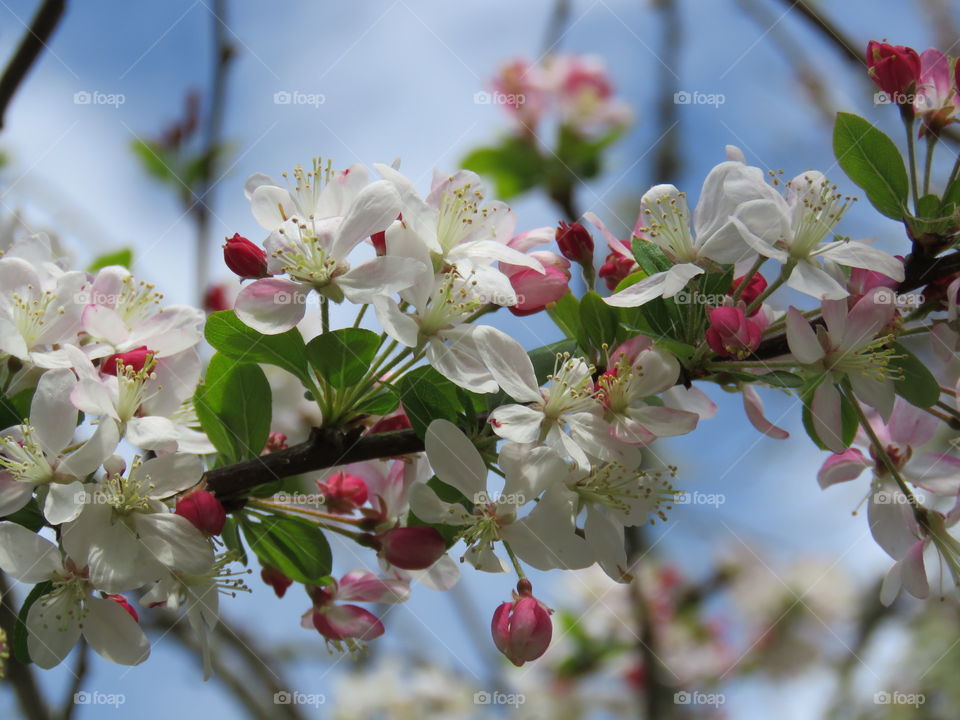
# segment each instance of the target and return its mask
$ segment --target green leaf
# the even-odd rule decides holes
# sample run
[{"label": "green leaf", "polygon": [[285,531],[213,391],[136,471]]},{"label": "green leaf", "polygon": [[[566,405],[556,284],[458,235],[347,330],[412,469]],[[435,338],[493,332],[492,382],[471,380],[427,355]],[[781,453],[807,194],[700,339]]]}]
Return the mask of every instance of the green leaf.
[{"label": "green leaf", "polygon": [[581,298],[579,306],[579,327],[577,331],[578,341],[585,352],[592,353],[599,351],[603,344],[612,345],[615,340],[618,326],[618,315],[616,309],[604,302],[600,295],[593,291],[589,291]]},{"label": "green leaf", "polygon": [[652,242],[638,238],[631,243],[631,247],[634,257],[644,274],[647,276],[668,270],[671,266],[670,261],[659,247]]},{"label": "green leaf", "polygon": [[132,268],[133,254],[132,249],[126,248],[110,253],[104,254],[99,256],[88,266],[87,271],[93,273],[105,267],[118,265],[128,269]]},{"label": "green leaf", "polygon": [[896,355],[890,362],[891,366],[899,371],[900,377],[894,381],[896,393],[916,407],[925,408],[935,405],[940,397],[940,388],[939,383],[923,362],[901,344],[894,344],[893,348]]},{"label": "green leaf", "polygon": [[479,148],[468,155],[461,161],[461,167],[471,170],[492,180],[495,187],[496,196],[503,200],[507,200],[535,187],[543,181],[545,170],[544,160],[535,143],[522,136],[513,135],[506,138],[497,146]]},{"label": "green leaf", "polygon": [[421,366],[405,374],[396,385],[400,400],[415,432],[419,437],[424,438],[428,426],[434,419],[446,419],[455,423],[458,417],[459,401],[456,386],[433,368],[428,366]]},{"label": "green leaf", "polygon": [[560,354],[569,353],[576,356],[577,344],[575,340],[567,339],[546,345],[528,352],[538,383],[543,384],[547,382],[547,376],[553,373],[556,365],[556,356]]},{"label": "green leaf", "polygon": [[204,382],[198,386],[195,395],[196,411],[202,427],[211,441],[226,461],[235,462],[249,458],[259,457],[266,443],[270,430],[272,400],[270,386],[262,370],[258,365],[239,362],[218,352],[213,357],[208,366]]},{"label": "green leaf", "polygon": [[[816,432],[813,421],[811,405],[815,389],[823,382],[829,382],[820,377],[806,383],[800,392],[803,403],[802,420],[803,426],[808,435],[821,450],[831,451],[820,438]],[[859,423],[859,417],[854,402],[847,394],[838,387],[841,399],[841,440],[845,447],[849,447],[854,440]]]},{"label": "green leaf", "polygon": [[376,416],[386,415],[396,410],[399,404],[399,400],[396,395],[386,390],[384,390],[359,404],[354,409],[354,413]]},{"label": "green leaf", "polygon": [[574,294],[569,292],[547,308],[547,313],[560,330],[569,338],[575,338],[579,325],[579,302]]},{"label": "green leaf", "polygon": [[863,118],[849,113],[838,113],[834,129],[833,146],[838,162],[850,179],[865,191],[869,200],[880,213],[897,220],[903,220],[909,192],[909,183],[903,160],[894,142],[885,134]]},{"label": "green leaf", "polygon": [[4,520],[13,522],[27,528],[33,532],[38,532],[41,528],[45,526],[45,520],[36,499],[31,499],[29,503],[19,510],[3,518]]},{"label": "green leaf", "polygon": [[235,515],[229,515],[227,518],[220,536],[228,550],[233,552],[238,559],[244,566],[248,565],[249,560],[239,532],[239,524]]},{"label": "green leaf", "polygon": [[155,143],[138,139],[133,141],[132,148],[146,172],[156,179],[163,181],[175,181],[176,177],[171,169],[172,159],[165,157],[166,151]]},{"label": "green leaf", "polygon": [[247,514],[241,518],[241,526],[248,545],[263,565],[276,568],[292,580],[308,585],[323,584],[332,569],[332,555],[327,539],[321,530],[311,522],[290,516],[274,515],[255,521]]},{"label": "green leaf", "polygon": [[320,375],[333,387],[342,388],[357,384],[364,376],[371,366],[381,342],[380,336],[373,331],[357,328],[344,328],[325,333],[316,337],[307,344],[306,349],[309,362]]},{"label": "green leaf", "polygon": [[13,657],[20,663],[28,666],[32,661],[29,654],[28,643],[29,632],[26,625],[26,619],[30,609],[36,601],[53,590],[53,584],[48,580],[35,585],[27,596],[18,614],[14,630],[12,643]]},{"label": "green leaf", "polygon": [[0,395],[0,430],[2,430],[20,424],[30,416],[30,408],[35,388],[29,388],[21,391],[12,397],[7,397]]},{"label": "green leaf", "polygon": [[271,364],[281,368],[296,376],[309,386],[310,382],[306,346],[298,329],[294,328],[283,333],[275,335],[265,335],[247,326],[238,318],[232,309],[211,314],[207,320],[204,333],[207,342],[221,354],[238,362]]}]

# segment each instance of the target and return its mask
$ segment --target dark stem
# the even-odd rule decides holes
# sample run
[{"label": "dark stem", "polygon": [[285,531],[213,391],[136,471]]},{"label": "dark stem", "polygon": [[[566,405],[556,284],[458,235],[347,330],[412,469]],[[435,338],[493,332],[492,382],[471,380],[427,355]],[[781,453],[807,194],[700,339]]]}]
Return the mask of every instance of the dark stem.
[{"label": "dark stem", "polygon": [[86,641],[81,637],[77,646],[77,657],[73,672],[74,677],[62,704],[62,709],[60,713],[60,720],[70,720],[74,715],[77,705],[75,699],[76,695],[80,692],[82,684],[89,670],[89,647]]},{"label": "dark stem", "polygon": [[279,479],[298,475],[311,471],[367,460],[392,457],[424,451],[424,443],[411,429],[362,436],[356,431],[346,433],[334,430],[314,428],[308,441],[277,452],[231,465],[209,470],[205,475],[207,488],[222,500],[239,499],[243,494],[256,487]]},{"label": "dark stem", "polygon": [[215,184],[214,180],[220,159],[225,111],[228,70],[236,50],[228,40],[226,32],[226,0],[214,0],[211,10],[212,26],[213,65],[209,108],[205,125],[203,159],[200,177],[192,193],[192,208],[196,226],[195,253],[195,291],[201,305],[209,278],[209,260],[208,256],[210,215],[209,205]]},{"label": "dark stem", "polygon": [[[23,717],[29,720],[51,720],[46,701],[41,692],[32,667],[18,662],[11,651],[10,657],[6,662],[6,680],[12,686]],[[0,626],[5,634],[8,647],[13,642],[17,616],[17,610],[12,603],[14,599],[6,575],[0,572]]]},{"label": "dark stem", "polygon": [[554,53],[562,38],[569,20],[571,8],[571,4],[570,0],[555,0],[552,12],[550,16],[545,34],[541,56],[548,56]]},{"label": "dark stem", "polygon": [[0,77],[0,130],[4,125],[4,121],[7,108],[14,95],[34,64],[58,25],[66,6],[65,0],[44,0],[34,17],[28,29]]},{"label": "dark stem", "polygon": [[679,105],[675,102],[674,94],[678,89],[676,72],[674,68],[678,67],[682,47],[681,16],[676,0],[658,0],[657,6],[662,18],[662,40],[659,53],[661,60],[658,81],[656,119],[659,140],[653,164],[654,183],[675,181],[680,175],[682,167],[678,149],[680,145],[680,134],[678,128],[678,119]]}]

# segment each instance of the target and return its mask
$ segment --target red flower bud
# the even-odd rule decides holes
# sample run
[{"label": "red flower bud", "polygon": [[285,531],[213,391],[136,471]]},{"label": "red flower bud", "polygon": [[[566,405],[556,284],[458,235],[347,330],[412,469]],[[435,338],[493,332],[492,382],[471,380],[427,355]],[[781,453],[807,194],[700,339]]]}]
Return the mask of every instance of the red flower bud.
[{"label": "red flower bud", "polygon": [[208,313],[232,309],[232,305],[229,301],[226,289],[221,283],[216,285],[212,285],[206,290],[203,300],[203,309]]},{"label": "red flower bud", "polygon": [[222,532],[226,519],[225,509],[216,496],[206,490],[194,490],[177,499],[175,513],[187,519],[199,530],[208,535],[218,535]]},{"label": "red flower bud", "polygon": [[268,277],[266,252],[260,247],[236,233],[232,238],[226,238],[226,244],[222,246],[224,253],[224,260],[229,269],[241,278],[254,279]]},{"label": "red flower bud", "polygon": [[106,375],[117,376],[118,362],[122,362],[123,367],[130,368],[139,373],[155,354],[145,346],[141,346],[133,350],[109,356],[103,360],[100,366],[101,373]]},{"label": "red flower bud", "polygon": [[446,546],[442,536],[435,528],[428,526],[411,526],[394,528],[377,536],[382,556],[393,566],[406,570],[422,570],[430,567],[446,552]]},{"label": "red flower bud", "polygon": [[129,602],[125,596],[121,594],[107,594],[105,597],[121,606],[136,622],[139,622],[139,616],[137,611]]},{"label": "red flower bud", "polygon": [[615,253],[609,253],[605,262],[600,268],[598,272],[599,277],[604,279],[609,290],[613,291],[618,286],[620,282],[634,271],[636,264],[634,260]]},{"label": "red flower bud", "polygon": [[921,70],[921,62],[919,54],[912,48],[871,41],[868,45],[867,56],[868,73],[876,85],[898,105],[913,107],[913,98],[908,96],[915,91]]},{"label": "red flower bud", "polygon": [[540,261],[546,272],[541,273],[531,268],[521,268],[509,275],[509,280],[517,296],[518,302],[508,308],[514,315],[523,316],[541,312],[547,305],[557,301],[568,292],[568,284],[570,279],[569,262],[552,252],[535,252],[530,255]]},{"label": "red flower bud", "polygon": [[[755,272],[741,292],[739,298],[748,306],[767,289],[767,282],[764,276],[760,272]],[[728,294],[733,295],[743,282],[746,276],[734,279]]]},{"label": "red flower bud", "polygon": [[708,316],[710,325],[706,333],[707,343],[714,352],[724,357],[743,359],[750,355],[759,346],[762,336],[762,331],[759,325],[746,318],[743,309],[723,306],[711,310]]},{"label": "red flower bud", "polygon": [[276,568],[264,566],[261,571],[261,578],[263,582],[272,587],[278,598],[282,598],[287,590],[293,583],[293,581]]},{"label": "red flower bud", "polygon": [[503,602],[494,613],[491,625],[492,634],[496,647],[516,666],[522,666],[525,662],[534,660],[545,654],[552,638],[552,623],[549,610],[532,595],[532,587],[528,580],[521,580],[518,584],[513,602]]},{"label": "red flower bud", "polygon": [[324,497],[327,509],[331,512],[341,514],[348,514],[366,502],[368,498],[368,487],[362,478],[345,472],[336,472],[330,476],[323,482],[317,482],[317,487]]},{"label": "red flower bud", "polygon": [[578,222],[570,224],[560,221],[556,233],[556,241],[562,255],[569,260],[587,266],[593,265],[594,243],[588,230]]}]

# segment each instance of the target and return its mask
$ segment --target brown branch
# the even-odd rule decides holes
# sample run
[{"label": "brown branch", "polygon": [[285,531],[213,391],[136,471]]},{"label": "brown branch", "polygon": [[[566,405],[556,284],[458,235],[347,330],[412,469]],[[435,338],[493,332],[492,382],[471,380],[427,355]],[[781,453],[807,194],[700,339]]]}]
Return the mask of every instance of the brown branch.
[{"label": "brown branch", "polygon": [[653,183],[672,182],[679,178],[682,171],[682,163],[679,151],[680,145],[680,135],[678,115],[680,106],[675,102],[675,92],[679,89],[677,85],[678,79],[674,68],[679,67],[682,48],[682,17],[676,0],[658,0],[655,6],[659,11],[662,19],[661,32],[661,43],[658,53],[660,60],[656,109],[656,123],[659,139],[652,166],[653,174]]},{"label": "brown branch", "polygon": [[211,469],[205,475],[207,488],[223,500],[236,500],[253,488],[276,480],[330,467],[366,460],[391,457],[424,451],[423,441],[411,430],[401,430],[362,436],[356,431],[345,433],[330,429],[313,428],[309,440],[290,448],[228,466]]},{"label": "brown branch", "polygon": [[[50,714],[31,666],[22,664],[15,657],[11,651],[6,666],[7,675],[5,679],[12,687],[22,714],[28,720],[50,720]],[[13,604],[13,597],[10,586],[5,575],[0,571],[0,625],[6,635],[8,644],[12,649],[17,619],[17,610]]]},{"label": "brown branch", "polygon": [[0,77],[0,129],[3,129],[6,110],[15,93],[26,77],[58,25],[65,9],[66,0],[44,0],[17,48]]}]

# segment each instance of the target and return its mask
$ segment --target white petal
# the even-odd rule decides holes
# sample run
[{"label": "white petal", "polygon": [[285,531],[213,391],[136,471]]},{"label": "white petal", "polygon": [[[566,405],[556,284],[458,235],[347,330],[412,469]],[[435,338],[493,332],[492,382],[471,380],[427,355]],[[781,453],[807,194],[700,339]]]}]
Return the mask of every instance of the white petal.
[{"label": "white petal", "polygon": [[396,300],[385,295],[381,295],[373,298],[372,302],[379,322],[384,331],[391,337],[407,347],[417,347],[419,335],[419,326],[414,318],[402,312]]},{"label": "white petal", "polygon": [[56,525],[72,521],[78,516],[83,508],[84,491],[83,484],[79,480],[69,483],[51,483],[48,487],[48,492],[44,504],[44,516],[49,523]]},{"label": "white petal", "polygon": [[195,486],[200,481],[203,471],[202,463],[199,457],[183,453],[173,453],[149,459],[136,470],[136,478],[149,486],[149,497],[156,499],[164,499]]},{"label": "white petal", "polygon": [[0,521],[0,568],[19,581],[28,584],[33,584],[49,579],[51,574],[61,569],[60,555],[56,546],[48,540],[15,523],[8,521]]},{"label": "white petal", "polygon": [[840,241],[828,245],[817,253],[821,257],[829,259],[842,265],[870,270],[884,274],[898,282],[902,282],[904,278],[904,263],[891,255],[861,242],[851,241]]},{"label": "white petal", "polygon": [[65,457],[57,466],[56,471],[60,475],[82,479],[99,468],[102,463],[115,451],[119,443],[119,431],[117,426],[112,420],[105,418],[98,425],[93,435],[76,450]]},{"label": "white petal", "polygon": [[337,278],[336,282],[348,300],[358,304],[369,303],[378,296],[395,293],[414,285],[424,272],[424,265],[410,258],[383,256],[374,258],[352,268],[346,273]]},{"label": "white petal", "polygon": [[604,299],[607,304],[616,307],[636,307],[644,304],[656,298],[663,296],[664,288],[667,282],[667,272],[660,272],[649,276],[630,286]]},{"label": "white petal", "polygon": [[422,521],[433,524],[462,525],[473,522],[473,518],[459,503],[448,503],[440,499],[432,488],[423,483],[416,483],[411,488],[409,499],[411,511]]},{"label": "white petal", "polygon": [[344,258],[360,242],[374,233],[386,230],[402,211],[400,195],[389,181],[381,180],[364,187],[351,204],[339,227],[332,249],[333,257]]},{"label": "white petal", "polygon": [[473,336],[482,354],[483,360],[501,389],[518,402],[536,402],[542,399],[532,363],[527,353],[519,343],[501,330],[488,326],[476,326]]},{"label": "white petal", "polygon": [[307,296],[310,290],[308,286],[280,278],[270,278],[255,281],[247,286],[238,294],[235,305],[235,311],[239,319],[248,326],[264,334],[270,335],[282,333],[294,327],[304,316]]},{"label": "white petal", "polygon": [[846,297],[850,294],[832,277],[813,262],[801,261],[795,266],[786,283],[789,287],[818,299],[841,299]]},{"label": "white petal", "polygon": [[498,407],[489,414],[489,421],[498,436],[520,443],[530,443],[538,441],[540,437],[541,425],[544,418],[543,414],[531,408],[521,405],[512,404]]},{"label": "white petal", "polygon": [[452,423],[446,420],[438,419],[430,423],[425,438],[425,447],[430,464],[441,481],[459,490],[471,501],[486,488],[487,468],[480,454],[466,435]]},{"label": "white petal", "polygon": [[824,351],[815,332],[806,318],[795,308],[791,306],[787,311],[786,320],[786,331],[788,343],[791,352],[801,364],[813,364],[824,357]]},{"label": "white petal", "polygon": [[46,595],[38,599],[28,611],[26,623],[28,634],[28,651],[33,662],[43,669],[53,668],[65,659],[75,645],[80,636],[80,628],[77,617],[81,609],[73,602],[73,595],[69,593],[60,593],[55,595]]},{"label": "white petal", "polygon": [[177,570],[191,574],[200,574],[209,570],[213,562],[213,551],[208,541],[187,519],[173,513],[159,512],[147,514],[138,514],[134,520],[136,530],[149,555],[170,569]]},{"label": "white petal", "polygon": [[92,598],[87,601],[88,613],[83,622],[82,633],[92,649],[102,657],[117,664],[129,666],[140,664],[149,657],[150,647],[146,637],[138,624],[128,612],[116,602],[102,598]]},{"label": "white petal", "polygon": [[30,424],[35,429],[38,440],[48,456],[55,456],[70,444],[76,428],[78,415],[76,409],[70,404],[70,394],[77,381],[71,370],[52,370],[41,375],[30,409]]}]

